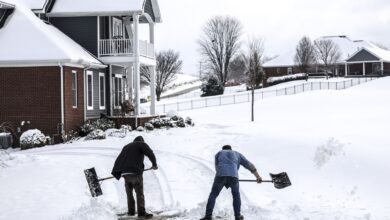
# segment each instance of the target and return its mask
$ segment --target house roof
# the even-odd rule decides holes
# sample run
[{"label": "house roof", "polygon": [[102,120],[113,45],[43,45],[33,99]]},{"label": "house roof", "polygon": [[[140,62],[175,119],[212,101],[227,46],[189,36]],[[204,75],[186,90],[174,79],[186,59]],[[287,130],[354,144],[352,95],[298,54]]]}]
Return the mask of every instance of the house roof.
[{"label": "house roof", "polygon": [[[324,36],[326,37],[321,37],[316,40],[332,40],[339,47],[341,54],[340,61],[346,61],[350,56],[354,54],[362,48],[364,47],[367,48],[377,48],[376,46],[366,41],[361,40],[355,41],[351,40],[349,37],[345,36]],[[294,58],[295,54],[295,49],[287,52],[268,62],[263,65],[265,67],[276,67],[291,66],[295,66]]]},{"label": "house roof", "polygon": [[70,64],[95,67],[96,68],[102,68],[106,66],[102,63],[78,44],[55,27],[42,21],[32,12],[30,8],[17,0],[7,0],[7,2],[14,4],[15,8],[14,12],[10,15],[2,29],[0,29],[0,65],[4,66],[23,65],[35,65],[39,64],[43,65],[60,63],[65,64]]},{"label": "house roof", "polygon": [[[161,16],[159,6],[157,0],[56,0],[52,9],[47,15],[52,17],[57,16],[94,16],[98,15],[102,16],[106,15],[117,15],[115,16],[123,15],[121,16],[129,15],[133,13],[140,13],[138,14],[147,13],[154,17],[154,22],[161,22]],[[149,2],[153,7],[147,8],[144,6]]]},{"label": "house roof", "polygon": [[[388,50],[383,49],[376,46],[372,47],[364,47],[352,55],[347,59],[347,61],[351,61],[352,60],[360,53],[364,51],[366,51],[381,61],[390,62],[390,51]],[[372,61],[370,60],[366,60],[362,59],[364,60],[360,60],[361,62],[368,61]]]}]

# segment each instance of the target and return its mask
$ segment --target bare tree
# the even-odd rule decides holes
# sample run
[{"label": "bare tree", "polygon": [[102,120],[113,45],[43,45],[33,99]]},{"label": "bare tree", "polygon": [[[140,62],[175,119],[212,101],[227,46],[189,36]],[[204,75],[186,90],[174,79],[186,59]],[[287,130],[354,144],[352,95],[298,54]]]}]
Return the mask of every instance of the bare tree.
[{"label": "bare tree", "polygon": [[240,46],[240,42],[239,42],[242,31],[242,26],[240,22],[235,18],[231,17],[222,17],[218,16],[209,20],[203,28],[202,36],[198,42],[200,47],[200,52],[207,65],[205,66],[208,68],[208,72],[216,76],[220,81],[224,86],[229,78],[229,66],[232,60],[239,50]]},{"label": "bare tree", "polygon": [[[159,102],[162,93],[168,84],[172,82],[175,78],[176,74],[180,72],[182,68],[183,62],[178,58],[180,57],[179,53],[172,50],[168,50],[166,51],[162,51],[156,54],[156,97]],[[151,78],[150,69],[144,66],[141,70],[141,75],[146,82],[151,82]]]},{"label": "bare tree", "polygon": [[327,80],[328,78],[328,70],[329,66],[332,66],[338,62],[341,56],[341,53],[339,48],[337,44],[335,44],[332,40],[326,39],[319,39],[321,40],[316,40],[314,43],[316,52],[316,56],[318,61],[321,61],[324,66],[324,70],[326,75]]},{"label": "bare tree", "polygon": [[264,73],[262,69],[262,62],[264,50],[264,40],[261,38],[254,38],[249,41],[248,46],[248,55],[245,56],[246,64],[247,79],[247,83],[251,89],[252,96],[251,113],[251,121],[254,121],[254,90],[259,87],[260,83],[264,81]]},{"label": "bare tree", "polygon": [[309,71],[309,68],[316,63],[316,54],[314,46],[311,41],[309,37],[304,36],[299,42],[296,48],[296,53],[294,59],[295,64],[297,65],[300,70],[301,71],[307,75]]}]

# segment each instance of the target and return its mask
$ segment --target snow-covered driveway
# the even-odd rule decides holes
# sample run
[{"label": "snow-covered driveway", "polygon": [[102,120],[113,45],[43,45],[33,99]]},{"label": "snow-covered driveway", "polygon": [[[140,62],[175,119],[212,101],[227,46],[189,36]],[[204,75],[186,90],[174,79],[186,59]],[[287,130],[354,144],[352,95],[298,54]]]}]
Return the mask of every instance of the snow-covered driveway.
[{"label": "snow-covered driveway", "polygon": [[[390,113],[390,79],[385,78],[343,91],[318,91],[292,96],[271,98],[256,103],[255,123],[250,122],[250,103],[187,111],[180,114],[194,118],[196,126],[184,129],[160,130],[146,133],[132,132],[125,138],[111,138],[101,141],[80,141],[70,144],[59,145],[25,151],[0,151],[0,219],[115,219],[115,214],[127,211],[123,181],[109,180],[102,184],[103,196],[91,199],[83,172],[87,168],[96,167],[99,177],[109,176],[115,159],[122,147],[138,135],[142,135],[155,152],[160,170],[146,172],[144,176],[146,203],[149,210],[176,215],[176,219],[194,220],[202,216],[214,176],[214,154],[225,144],[230,144],[256,165],[264,179],[268,179],[268,173],[288,172],[293,185],[283,190],[277,190],[270,184],[241,183],[243,202],[243,213],[246,218],[256,220],[297,219],[318,220],[339,219],[390,220],[390,188],[389,159],[390,155]],[[232,220],[232,199],[229,191],[224,190],[218,199],[215,214]],[[250,173],[244,169],[239,171],[241,178],[252,178]]]}]

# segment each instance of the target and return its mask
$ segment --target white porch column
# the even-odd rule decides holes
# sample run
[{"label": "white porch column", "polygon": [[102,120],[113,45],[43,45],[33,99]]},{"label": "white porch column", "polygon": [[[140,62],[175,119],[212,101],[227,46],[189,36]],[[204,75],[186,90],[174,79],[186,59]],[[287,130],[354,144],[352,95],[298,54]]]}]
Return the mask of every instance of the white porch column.
[{"label": "white porch column", "polygon": [[348,64],[346,61],[345,66],[345,76],[348,76]]},{"label": "white porch column", "polygon": [[382,59],[381,64],[381,75],[384,75],[384,63]]},{"label": "white porch column", "polygon": [[155,24],[153,23],[149,23],[149,34],[150,32],[149,40],[151,44],[154,44],[155,40],[155,36],[154,31],[155,33],[154,28]]},{"label": "white porch column", "polygon": [[366,72],[365,63],[363,61],[363,76],[367,75],[366,74]]},{"label": "white porch column", "polygon": [[[150,67],[149,66],[151,75],[150,76],[150,86],[151,92],[150,90],[151,98],[150,113],[151,115],[155,115],[156,113],[156,67],[155,65]],[[154,24],[153,22],[149,22],[149,39],[150,43],[154,45],[155,41]]]},{"label": "white porch column", "polygon": [[156,68],[155,66],[151,66],[150,69],[150,73],[151,73],[150,77],[151,83],[150,81],[150,86],[151,92],[150,90],[151,95],[151,99],[150,112],[151,115],[156,115]]},{"label": "white porch column", "polygon": [[139,15],[135,13],[133,15],[133,25],[134,29],[133,44],[134,64],[134,73],[133,71],[134,76],[135,94],[135,112],[136,116],[140,116],[140,63],[139,36]]}]

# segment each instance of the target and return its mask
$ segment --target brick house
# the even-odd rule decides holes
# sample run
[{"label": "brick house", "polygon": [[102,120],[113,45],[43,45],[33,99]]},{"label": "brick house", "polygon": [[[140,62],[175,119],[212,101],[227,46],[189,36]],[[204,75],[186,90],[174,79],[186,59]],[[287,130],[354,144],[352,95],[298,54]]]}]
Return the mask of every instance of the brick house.
[{"label": "brick house", "polygon": [[[135,116],[140,116],[140,66],[146,66],[152,70],[152,78],[155,73],[154,36],[154,25],[161,22],[161,17],[157,0],[119,0],[114,4],[108,0],[100,0],[98,4],[93,0],[0,0],[0,122],[9,122],[20,132],[33,128],[39,129],[48,135],[60,135],[75,130],[87,119],[99,118],[102,114],[113,117],[120,114],[120,104],[125,100],[131,100],[135,106]],[[149,38],[145,40],[140,40],[139,25],[148,25],[149,33]],[[155,115],[155,85],[151,82],[151,92],[152,100],[150,114]]]},{"label": "brick house", "polygon": [[[351,40],[348,36],[328,36],[319,38],[319,40],[324,39],[333,41],[339,48],[341,55],[340,60],[331,69],[332,75],[338,76],[367,75],[382,75],[382,73],[390,72],[390,67],[386,62],[389,51],[382,49],[371,43],[363,40]],[[268,77],[289,75],[291,74],[300,73],[298,66],[294,63],[295,51],[294,49],[279,56],[274,59],[264,63],[263,67]],[[375,51],[382,56],[378,56],[374,60],[380,66],[375,66],[378,71],[371,71],[372,67],[370,63],[373,63],[370,56],[366,54],[363,55],[364,51]],[[323,75],[321,63],[313,65],[310,75]],[[366,63],[367,69],[371,70],[364,74],[361,66],[362,63]],[[356,56],[359,56],[359,58],[364,60],[356,60]],[[385,62],[381,67],[381,60]],[[356,70],[357,67],[359,71]]]}]

